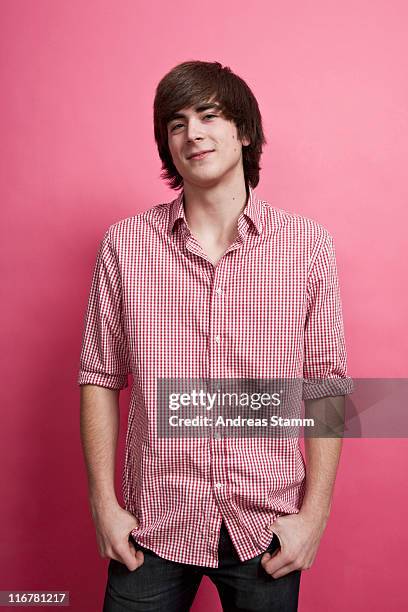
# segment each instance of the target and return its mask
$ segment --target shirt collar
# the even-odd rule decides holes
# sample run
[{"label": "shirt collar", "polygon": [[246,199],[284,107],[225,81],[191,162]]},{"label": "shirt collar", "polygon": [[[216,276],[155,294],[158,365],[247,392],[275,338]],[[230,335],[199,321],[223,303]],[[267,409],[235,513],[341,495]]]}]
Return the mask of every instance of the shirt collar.
[{"label": "shirt collar", "polygon": [[[253,189],[250,185],[248,186],[249,192],[249,196],[245,207],[241,214],[249,218],[258,234],[261,234],[263,222],[263,207],[261,202]],[[168,230],[171,234],[178,219],[182,219],[187,225],[184,210],[184,190],[181,190],[179,196],[171,202],[170,207],[168,223]]]}]

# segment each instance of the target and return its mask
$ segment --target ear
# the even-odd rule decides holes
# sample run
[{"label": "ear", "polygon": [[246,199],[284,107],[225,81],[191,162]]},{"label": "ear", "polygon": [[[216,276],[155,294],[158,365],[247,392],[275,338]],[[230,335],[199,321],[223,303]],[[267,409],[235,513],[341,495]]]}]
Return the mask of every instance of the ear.
[{"label": "ear", "polygon": [[243,146],[249,146],[250,144],[250,140],[246,137],[244,137],[241,142]]}]

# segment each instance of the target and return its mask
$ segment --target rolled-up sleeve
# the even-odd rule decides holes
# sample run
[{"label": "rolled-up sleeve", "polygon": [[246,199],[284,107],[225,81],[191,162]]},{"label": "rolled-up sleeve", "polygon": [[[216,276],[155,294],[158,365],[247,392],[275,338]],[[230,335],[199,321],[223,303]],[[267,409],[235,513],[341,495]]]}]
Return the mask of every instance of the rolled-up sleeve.
[{"label": "rolled-up sleeve", "polygon": [[130,364],[127,340],[123,323],[122,294],[121,277],[116,254],[112,245],[109,228],[101,241],[95,264],[84,324],[78,381],[78,385],[89,384],[97,385],[113,389],[122,389],[128,386],[128,374],[130,370]]},{"label": "rolled-up sleeve", "polygon": [[347,374],[347,358],[345,342],[341,300],[337,270],[334,242],[330,234],[326,230],[323,235],[309,273],[307,291],[307,311],[304,334],[303,398],[304,399],[317,399],[323,397],[349,394],[353,392],[353,381]]}]

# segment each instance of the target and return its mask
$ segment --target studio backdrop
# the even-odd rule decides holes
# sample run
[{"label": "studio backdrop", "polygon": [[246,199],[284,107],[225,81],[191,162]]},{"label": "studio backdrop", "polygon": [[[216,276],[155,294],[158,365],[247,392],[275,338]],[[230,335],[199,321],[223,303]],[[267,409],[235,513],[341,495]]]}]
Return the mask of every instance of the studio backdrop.
[{"label": "studio backdrop", "polygon": [[[335,240],[350,377],[395,382],[398,387],[407,375],[407,235],[408,71],[407,6],[403,1],[283,2],[266,1],[201,3],[88,0],[4,0],[0,3],[1,91],[0,103],[1,141],[2,393],[0,547],[0,591],[68,591],[72,611],[94,612],[101,609],[108,561],[99,556],[88,500],[87,482],[80,442],[78,368],[85,310],[98,246],[109,225],[176,197],[160,177],[161,165],[153,135],[153,98],[158,81],[172,67],[185,60],[220,61],[246,80],[259,101],[267,142],[261,160],[261,178],[255,193],[273,206],[314,219],[326,227]],[[370,396],[365,412],[379,406],[376,424],[364,427],[361,404],[355,401],[354,433],[344,441],[330,518],[313,567],[302,573],[300,611],[400,611],[408,608],[405,583],[408,531],[406,518],[407,416],[396,429],[392,388]],[[221,609],[214,585],[204,578],[193,607],[196,612]],[[130,386],[121,395],[121,427],[117,467],[117,494],[121,500],[121,475]]]}]

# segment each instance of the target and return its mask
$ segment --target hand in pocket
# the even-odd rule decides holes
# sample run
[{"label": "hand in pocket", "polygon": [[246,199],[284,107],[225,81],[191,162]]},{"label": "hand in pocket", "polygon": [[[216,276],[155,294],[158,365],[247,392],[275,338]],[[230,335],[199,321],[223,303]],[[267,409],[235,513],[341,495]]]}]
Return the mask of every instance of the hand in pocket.
[{"label": "hand in pocket", "polygon": [[125,565],[129,571],[133,571],[142,565],[144,561],[144,555],[141,549],[135,549],[135,541],[132,542],[129,538],[131,531],[139,527],[139,522],[137,518],[118,504],[112,505],[93,506],[92,510],[97,536],[99,550],[102,557],[107,557],[117,561]]}]

